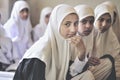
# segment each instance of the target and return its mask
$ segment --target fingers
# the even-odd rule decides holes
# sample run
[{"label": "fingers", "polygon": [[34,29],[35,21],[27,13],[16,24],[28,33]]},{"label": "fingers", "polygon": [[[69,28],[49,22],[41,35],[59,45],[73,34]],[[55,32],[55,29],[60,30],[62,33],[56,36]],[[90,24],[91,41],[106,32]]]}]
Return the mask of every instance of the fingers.
[{"label": "fingers", "polygon": [[81,37],[79,36],[76,36],[72,37],[68,39],[69,43],[77,47],[78,46],[83,44],[83,41]]},{"label": "fingers", "polygon": [[93,65],[93,66],[101,64],[100,63],[100,59],[95,57],[90,57],[88,61],[89,65]]}]

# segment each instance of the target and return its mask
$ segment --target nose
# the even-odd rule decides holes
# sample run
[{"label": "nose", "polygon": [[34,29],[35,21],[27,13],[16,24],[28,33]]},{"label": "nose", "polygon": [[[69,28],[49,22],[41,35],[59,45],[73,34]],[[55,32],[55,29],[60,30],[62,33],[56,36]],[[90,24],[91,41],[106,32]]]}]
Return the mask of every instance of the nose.
[{"label": "nose", "polygon": [[79,28],[73,25],[70,27],[70,32],[74,33],[77,32],[78,29]]},{"label": "nose", "polygon": [[103,27],[107,26],[107,22],[104,20],[102,24],[102,26],[105,26]]},{"label": "nose", "polygon": [[91,22],[87,22],[86,25],[87,30],[88,29],[92,27],[92,24],[89,23]]},{"label": "nose", "polygon": [[24,12],[24,16],[27,16],[29,14],[26,12]]}]

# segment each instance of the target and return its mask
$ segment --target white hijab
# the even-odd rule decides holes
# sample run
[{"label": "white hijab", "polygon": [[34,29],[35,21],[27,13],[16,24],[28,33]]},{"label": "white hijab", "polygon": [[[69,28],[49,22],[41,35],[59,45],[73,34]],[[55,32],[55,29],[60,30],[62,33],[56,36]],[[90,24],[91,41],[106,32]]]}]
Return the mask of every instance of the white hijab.
[{"label": "white hijab", "polygon": [[41,37],[42,37],[46,29],[47,25],[45,21],[45,19],[46,15],[50,14],[52,12],[52,8],[50,7],[46,7],[42,9],[40,16],[39,24],[36,25],[33,29],[33,37],[34,41],[36,41]]},{"label": "white hijab", "polygon": [[13,40],[12,41],[20,40],[26,42],[30,39],[30,33],[32,28],[30,20],[30,15],[27,20],[23,20],[19,17],[21,16],[19,15],[21,10],[25,8],[28,8],[29,11],[29,7],[26,1],[19,0],[21,1],[16,1],[13,7],[10,18],[4,25],[4,27],[7,33],[8,37],[9,37]]},{"label": "white hijab", "polygon": [[[93,16],[94,18],[94,11],[89,5],[83,4],[81,5],[79,5],[75,6],[75,10],[76,10],[79,17],[79,21],[80,21],[85,18],[89,16]],[[86,52],[87,54],[90,53],[90,52],[92,49],[91,45],[92,46],[93,45],[93,41],[92,38],[93,40],[92,36],[92,32],[87,36],[83,36],[83,40],[86,47]]]},{"label": "white hijab", "polygon": [[[119,18],[120,18],[117,7],[114,3],[110,1],[107,1],[102,3],[110,7],[114,14],[115,11],[116,15],[116,20],[114,24],[113,23],[112,28],[117,37],[119,41],[120,44],[120,22]],[[113,15],[113,17],[114,17],[114,16]]]},{"label": "white hijab", "polygon": [[94,18],[94,12],[92,8],[88,5],[84,4],[80,5],[75,6],[75,10],[76,10],[79,17],[79,21],[80,21],[85,18],[89,16],[93,16]]},{"label": "white hijab", "polygon": [[45,75],[46,80],[66,80],[66,75],[68,70],[70,57],[69,44],[60,34],[60,26],[64,18],[68,15],[72,13],[76,13],[73,7],[63,4],[56,6],[53,10],[51,14],[50,20],[47,27],[45,34],[26,52],[23,58],[23,59],[28,58],[37,58],[43,61],[44,63],[45,61],[46,67],[46,71],[45,69],[46,77]]},{"label": "white hijab", "polygon": [[52,8],[50,7],[46,7],[44,8],[43,8],[41,12],[40,16],[39,20],[40,18],[39,23],[40,23],[42,27],[46,27],[47,25],[45,22],[45,16],[50,13],[52,12]]},{"label": "white hijab", "polygon": [[[119,54],[120,50],[119,42],[118,41],[116,36],[113,31],[111,27],[105,32],[103,33],[101,33],[97,30],[96,29],[98,29],[98,26],[96,26],[96,22],[100,16],[101,16],[106,13],[109,13],[111,16],[111,18],[113,14],[111,10],[108,6],[100,4],[101,5],[98,5],[95,9],[95,25],[94,23],[95,28],[94,30],[96,33],[93,32],[93,35],[97,35],[94,37],[94,44],[93,53],[92,51],[93,55],[94,55],[99,58],[100,57],[104,55],[105,54],[110,54],[114,57],[115,57]],[[113,22],[113,17],[112,20]]]}]

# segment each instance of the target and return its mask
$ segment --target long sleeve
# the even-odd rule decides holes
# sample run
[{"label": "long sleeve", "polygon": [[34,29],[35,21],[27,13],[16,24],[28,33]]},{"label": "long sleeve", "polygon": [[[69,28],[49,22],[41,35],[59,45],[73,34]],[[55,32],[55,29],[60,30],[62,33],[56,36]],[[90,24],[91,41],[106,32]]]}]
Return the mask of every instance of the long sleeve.
[{"label": "long sleeve", "polygon": [[31,58],[33,59],[23,59],[23,60],[19,65],[15,73],[14,78],[13,80],[45,80],[45,63],[36,58]]},{"label": "long sleeve", "polygon": [[86,57],[84,61],[80,61],[77,56],[75,60],[71,65],[70,68],[70,72],[71,76],[74,76],[78,74],[79,73],[81,73],[84,67],[88,60]]}]

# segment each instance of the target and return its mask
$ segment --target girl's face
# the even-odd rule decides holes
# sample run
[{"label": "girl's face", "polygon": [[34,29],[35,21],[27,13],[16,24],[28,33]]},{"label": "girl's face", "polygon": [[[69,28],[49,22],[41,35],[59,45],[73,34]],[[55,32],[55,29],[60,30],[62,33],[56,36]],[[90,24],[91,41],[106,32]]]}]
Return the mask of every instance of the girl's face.
[{"label": "girl's face", "polygon": [[25,8],[20,11],[20,16],[22,20],[26,20],[28,18],[29,12],[28,8]]},{"label": "girl's face", "polygon": [[96,25],[101,33],[103,33],[107,30],[108,30],[111,25],[111,18],[109,13],[105,13],[107,14],[104,14],[98,18],[97,22],[96,20]]},{"label": "girl's face", "polygon": [[65,39],[75,36],[78,30],[78,20],[79,20],[77,15],[75,14],[70,14],[66,16],[63,20],[60,27],[60,33]]},{"label": "girl's face", "polygon": [[45,23],[48,24],[50,16],[51,13],[50,13],[46,15],[45,18]]},{"label": "girl's face", "polygon": [[93,28],[94,17],[93,16],[89,16],[83,19],[79,22],[78,30],[78,34],[85,36],[86,36],[90,34]]}]

